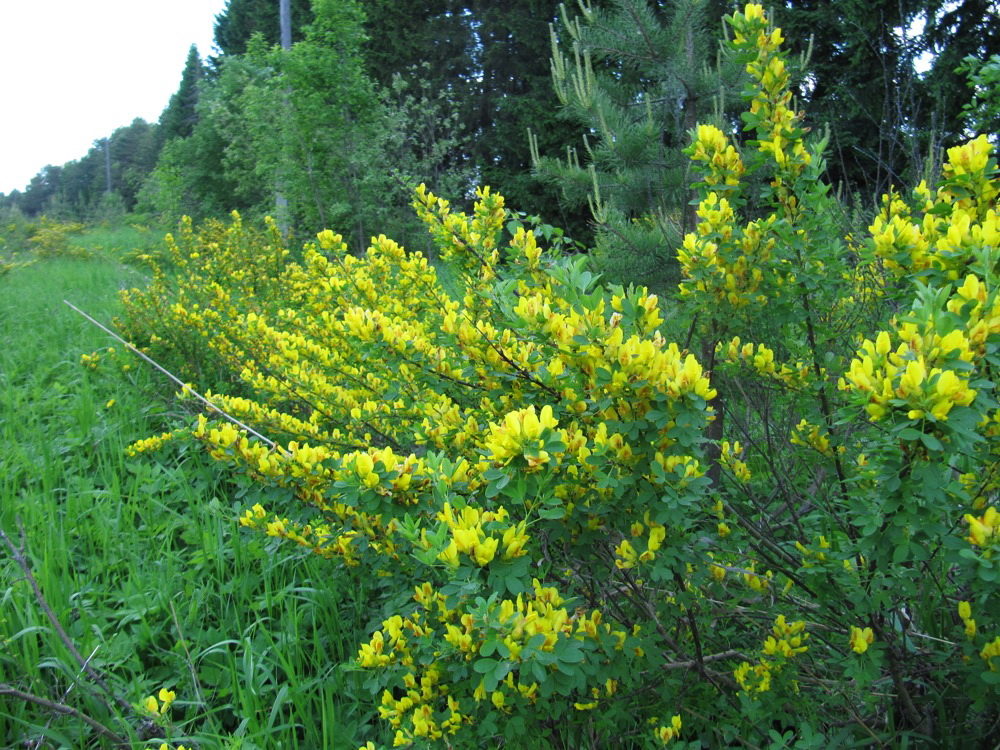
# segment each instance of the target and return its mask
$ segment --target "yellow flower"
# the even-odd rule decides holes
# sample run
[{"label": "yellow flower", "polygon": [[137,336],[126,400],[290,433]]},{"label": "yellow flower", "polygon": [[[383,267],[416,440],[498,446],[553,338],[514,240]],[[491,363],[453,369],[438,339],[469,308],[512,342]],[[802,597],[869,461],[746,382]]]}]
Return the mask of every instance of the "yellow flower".
[{"label": "yellow flower", "polygon": [[997,671],[997,666],[993,663],[993,659],[1000,656],[1000,637],[998,637],[984,647],[980,654],[981,658],[986,661],[991,671]]},{"label": "yellow flower", "polygon": [[969,535],[966,539],[972,544],[979,547],[986,547],[992,543],[1000,531],[1000,516],[995,507],[991,506],[985,512],[983,516],[977,518],[968,513],[963,517],[969,525]]},{"label": "yellow flower", "polygon": [[850,648],[858,654],[862,654],[866,652],[869,646],[874,640],[874,635],[871,627],[859,628],[852,625],[850,637]]},{"label": "yellow flower", "polygon": [[680,715],[676,715],[671,718],[671,722],[670,726],[659,726],[656,731],[656,736],[662,744],[666,744],[672,740],[679,738],[682,726]]},{"label": "yellow flower", "polygon": [[971,640],[975,637],[977,630],[976,623],[974,619],[970,618],[964,621],[965,628],[965,632],[968,639]]},{"label": "yellow flower", "polygon": [[485,699],[487,695],[485,688],[485,684],[484,679],[481,679],[480,683],[474,691],[473,696],[477,703]]}]

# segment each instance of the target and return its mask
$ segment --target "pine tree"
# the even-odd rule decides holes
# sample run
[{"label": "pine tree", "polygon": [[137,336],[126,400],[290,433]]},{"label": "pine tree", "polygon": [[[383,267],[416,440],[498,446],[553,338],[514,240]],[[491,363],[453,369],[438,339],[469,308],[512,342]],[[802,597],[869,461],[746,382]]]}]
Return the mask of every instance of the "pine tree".
[{"label": "pine tree", "polygon": [[581,3],[582,15],[573,18],[566,14],[560,27],[553,31],[553,80],[564,115],[584,126],[589,133],[578,147],[568,149],[562,158],[536,144],[533,158],[538,173],[559,186],[566,201],[572,206],[589,205],[596,230],[593,258],[599,270],[613,281],[639,283],[661,290],[677,279],[674,251],[683,232],[692,229],[689,160],[681,153],[695,124],[722,114],[724,105],[735,93],[736,67],[717,62],[718,39],[721,35],[721,7],[705,0],[682,0],[650,3],[645,0],[616,0],[608,10]]}]

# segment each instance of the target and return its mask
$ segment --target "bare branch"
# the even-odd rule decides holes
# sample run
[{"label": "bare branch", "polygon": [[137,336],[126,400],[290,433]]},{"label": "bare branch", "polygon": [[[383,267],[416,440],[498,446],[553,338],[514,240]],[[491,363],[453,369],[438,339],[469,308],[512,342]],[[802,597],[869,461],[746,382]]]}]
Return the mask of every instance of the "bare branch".
[{"label": "bare branch", "polygon": [[63,703],[55,702],[34,694],[22,691],[4,683],[0,683],[0,695],[8,695],[26,702],[41,706],[53,712],[72,716],[84,722],[101,735],[109,740],[119,747],[125,748],[132,747],[129,742],[98,721],[74,708]]}]

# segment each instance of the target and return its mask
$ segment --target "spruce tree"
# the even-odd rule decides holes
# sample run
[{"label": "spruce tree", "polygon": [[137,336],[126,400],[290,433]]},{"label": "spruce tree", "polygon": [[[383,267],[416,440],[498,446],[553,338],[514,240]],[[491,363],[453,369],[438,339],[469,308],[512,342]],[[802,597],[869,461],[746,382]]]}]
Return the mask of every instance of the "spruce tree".
[{"label": "spruce tree", "polygon": [[188,54],[178,90],[171,97],[160,118],[160,133],[161,143],[176,138],[185,138],[191,136],[198,118],[197,109],[200,83],[203,77],[204,71],[196,45],[192,44]]}]

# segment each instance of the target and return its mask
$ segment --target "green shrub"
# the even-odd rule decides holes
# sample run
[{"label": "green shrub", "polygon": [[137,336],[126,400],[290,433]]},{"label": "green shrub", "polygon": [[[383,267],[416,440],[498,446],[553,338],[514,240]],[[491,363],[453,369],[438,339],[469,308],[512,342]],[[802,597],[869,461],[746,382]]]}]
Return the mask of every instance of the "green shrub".
[{"label": "green shrub", "polygon": [[[510,224],[502,198],[484,188],[470,217],[420,187],[414,203],[445,263],[462,278],[462,294],[448,294],[425,259],[380,236],[360,259],[327,229],[296,264],[268,270],[259,299],[241,278],[179,263],[180,283],[151,290],[144,306],[207,338],[218,363],[239,376],[241,393],[210,398],[275,442],[257,439],[225,422],[201,420],[192,432],[213,455],[254,480],[262,500],[245,510],[243,525],[329,557],[332,568],[361,566],[384,584],[371,638],[344,669],[361,670],[397,745],[473,746],[502,740],[520,746],[824,746],[904,742],[985,743],[1000,703],[1000,601],[994,555],[1000,545],[996,500],[1000,413],[994,398],[1000,325],[996,253],[1000,232],[997,169],[985,137],[951,150],[939,187],[887,198],[867,237],[842,238],[823,174],[822,143],[809,143],[792,105],[779,30],[770,28],[759,5],[732,16],[733,49],[750,75],[743,152],[717,127],[698,126],[688,153],[702,173],[699,224],[678,253],[683,279],[667,338],[659,300],[642,289],[605,289],[576,261],[542,252],[534,232]],[[767,185],[748,216],[750,177]],[[305,507],[290,513],[283,499],[289,487]],[[187,258],[212,244],[193,237]],[[240,268],[222,254],[219,267]]]}]

